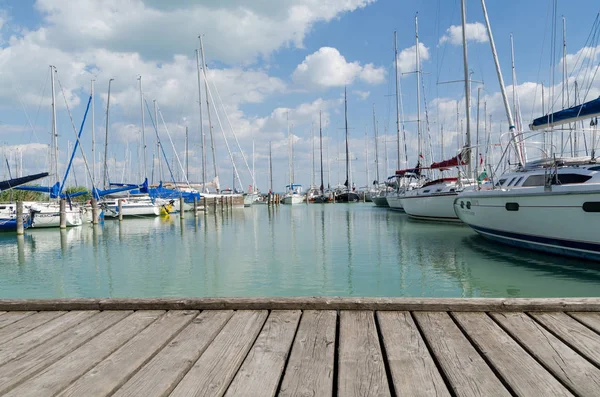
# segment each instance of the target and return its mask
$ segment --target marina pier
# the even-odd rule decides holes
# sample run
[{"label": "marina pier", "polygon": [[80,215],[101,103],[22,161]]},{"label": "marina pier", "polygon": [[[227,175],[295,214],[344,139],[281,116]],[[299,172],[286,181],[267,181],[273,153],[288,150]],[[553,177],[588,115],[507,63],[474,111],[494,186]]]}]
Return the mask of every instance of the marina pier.
[{"label": "marina pier", "polygon": [[151,299],[0,300],[0,394],[9,396],[44,395],[77,396],[165,396],[335,396],[511,396],[594,396],[600,385],[600,298],[544,299],[332,298],[226,298],[170,299]]}]

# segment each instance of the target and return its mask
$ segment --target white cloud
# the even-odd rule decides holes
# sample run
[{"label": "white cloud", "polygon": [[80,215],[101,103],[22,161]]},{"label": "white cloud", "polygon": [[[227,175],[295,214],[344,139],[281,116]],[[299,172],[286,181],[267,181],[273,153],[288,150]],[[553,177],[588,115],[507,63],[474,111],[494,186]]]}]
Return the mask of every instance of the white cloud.
[{"label": "white cloud", "polygon": [[104,48],[110,51],[128,52],[139,51],[145,59],[169,59],[173,53],[189,54],[190,50],[198,46],[198,33],[206,34],[206,40],[219,45],[207,45],[207,55],[228,62],[253,62],[257,56],[267,56],[279,48],[292,45],[302,48],[304,38],[315,23],[323,21],[327,22],[343,14],[366,6],[375,0],[297,0],[291,1],[271,0],[179,1],[133,0],[129,1],[113,0],[100,1],[92,0],[37,0],[35,7],[43,15],[48,27],[48,33],[44,39],[67,51],[83,51],[95,48]]},{"label": "white cloud", "polygon": [[[399,73],[408,73],[412,72],[416,70],[416,45],[403,49],[398,55],[398,65]],[[420,42],[419,45],[419,54],[421,62],[431,59],[430,58],[429,48]]]},{"label": "white cloud", "polygon": [[[483,43],[488,41],[488,37],[486,29],[484,25],[478,21],[474,23],[466,23],[466,40],[479,43]],[[446,31],[446,33],[439,39],[439,44],[443,44],[447,42],[453,45],[462,45],[462,26],[458,25],[451,25]]]},{"label": "white cloud", "polygon": [[298,65],[292,76],[293,81],[298,85],[305,87],[319,88],[338,87],[350,84],[358,79],[370,84],[379,84],[385,80],[385,70],[382,68],[377,68],[372,64],[368,64],[363,67],[358,61],[352,62],[347,62],[345,58],[337,49],[330,47],[321,47],[319,50],[307,56],[302,63]]},{"label": "white cloud", "polygon": [[366,100],[370,95],[370,91],[366,91],[354,90],[353,93],[354,94],[360,98],[362,100]]}]

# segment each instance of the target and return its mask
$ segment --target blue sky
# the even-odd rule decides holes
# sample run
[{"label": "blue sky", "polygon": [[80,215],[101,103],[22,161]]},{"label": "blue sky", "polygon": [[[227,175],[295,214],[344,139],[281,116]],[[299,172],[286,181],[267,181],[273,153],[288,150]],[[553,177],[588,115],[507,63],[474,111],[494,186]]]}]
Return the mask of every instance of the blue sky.
[{"label": "blue sky", "polygon": [[[463,84],[439,85],[435,82],[463,79],[462,47],[455,40],[460,21],[459,0],[420,1],[370,0],[257,0],[250,3],[241,0],[209,1],[178,0],[167,3],[158,0],[104,1],[53,0],[19,1],[0,0],[0,142],[14,174],[18,162],[23,174],[48,169],[48,146],[50,138],[49,64],[55,64],[77,127],[81,122],[92,78],[96,80],[96,167],[101,169],[108,78],[113,78],[109,132],[109,170],[112,180],[139,179],[143,173],[141,165],[139,97],[137,75],[142,75],[147,100],[157,99],[178,155],[183,159],[185,125],[190,133],[190,180],[200,181],[199,121],[194,50],[198,47],[197,34],[203,33],[213,95],[220,93],[219,113],[230,147],[239,152],[226,122],[228,117],[250,163],[254,135],[257,186],[266,192],[268,144],[273,142],[275,190],[281,190],[288,179],[288,144],[285,116],[289,111],[295,145],[295,182],[310,184],[311,125],[317,121],[319,109],[326,120],[332,185],[344,181],[338,150],[343,140],[343,90],[347,84],[353,179],[359,187],[366,184],[365,131],[368,135],[370,180],[374,179],[374,149],[372,111],[375,104],[381,136],[387,132],[389,165],[384,171],[384,154],[380,152],[380,173],[389,174],[396,168],[395,129],[393,31],[397,31],[402,73],[414,70],[414,17],[418,12],[424,85],[422,115],[427,103],[433,160],[439,160],[441,143],[438,131],[443,124],[445,132],[444,151],[453,155],[457,148],[456,103],[464,126]],[[541,112],[539,83],[550,84],[550,65],[559,63],[550,59],[552,0],[488,1],[488,9],[506,83],[512,91],[509,34],[514,33],[518,91],[524,125]],[[483,81],[482,100],[488,106],[496,141],[507,128],[490,48],[484,31],[480,0],[467,0],[467,14],[469,41],[469,61],[474,80]],[[562,53],[561,15],[567,19],[567,53],[576,54],[584,45],[598,11],[597,1],[577,0],[577,7],[566,1],[558,1],[558,54]],[[401,76],[403,107],[409,141],[408,166],[416,162],[416,109],[416,80],[413,74]],[[64,172],[68,146],[75,138],[61,93],[57,91],[60,158],[59,173]],[[231,186],[232,166],[218,122],[212,115],[221,185]],[[244,188],[253,183],[239,153],[235,160]],[[91,124],[89,119],[82,139],[86,156],[91,163]],[[154,134],[146,114],[147,157],[153,158]],[[79,153],[74,166],[79,185],[87,180],[83,161]],[[174,152],[163,126],[159,132],[170,162]],[[595,81],[588,95],[597,97],[600,85]],[[474,114],[478,83],[472,84]],[[561,71],[557,68],[555,84],[560,84]],[[559,89],[554,95],[560,107]],[[150,177],[152,167],[149,163],[146,172]]]}]

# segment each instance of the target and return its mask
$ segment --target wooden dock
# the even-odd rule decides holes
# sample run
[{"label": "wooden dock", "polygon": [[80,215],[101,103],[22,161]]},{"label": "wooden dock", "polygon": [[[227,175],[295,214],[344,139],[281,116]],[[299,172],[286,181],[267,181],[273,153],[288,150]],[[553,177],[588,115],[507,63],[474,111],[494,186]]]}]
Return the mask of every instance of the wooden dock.
[{"label": "wooden dock", "polygon": [[17,396],[359,396],[600,396],[600,299],[358,299],[330,298],[216,299],[0,301],[0,395]]}]

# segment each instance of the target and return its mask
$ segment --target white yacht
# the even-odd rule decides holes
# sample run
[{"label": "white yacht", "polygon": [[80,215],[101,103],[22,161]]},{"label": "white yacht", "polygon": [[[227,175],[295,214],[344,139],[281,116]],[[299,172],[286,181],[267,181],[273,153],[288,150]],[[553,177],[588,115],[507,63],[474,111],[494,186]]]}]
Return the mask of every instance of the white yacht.
[{"label": "white yacht", "polygon": [[600,220],[600,165],[587,157],[587,161],[582,159],[561,159],[529,164],[521,169],[504,175],[491,188],[461,192],[453,203],[456,214],[461,220],[483,236],[510,245],[557,254],[596,260],[600,260],[600,236],[597,231]]},{"label": "white yacht", "polygon": [[402,201],[403,208],[409,217],[424,220],[455,222],[461,222],[454,211],[454,200],[460,191],[464,190],[466,186],[470,185],[471,181],[454,177],[436,179],[426,183],[420,188],[406,191]]},{"label": "white yacht", "polygon": [[[49,202],[24,202],[23,205],[25,210],[30,212],[32,217],[32,228],[43,228],[60,227],[60,202],[51,201]],[[65,211],[66,213],[66,226],[69,227],[81,226],[83,223],[83,209],[77,204],[71,204],[67,203]]]},{"label": "white yacht", "polygon": [[[141,197],[126,197],[122,198],[122,216],[156,216],[160,215],[160,205],[154,201],[148,196]],[[104,212],[104,217],[112,217],[114,218],[119,216],[118,205],[118,198],[110,198],[100,202],[100,207]]]},{"label": "white yacht", "polygon": [[299,204],[304,203],[305,197],[302,193],[302,186],[296,184],[286,185],[287,192],[283,199],[283,204]]}]

